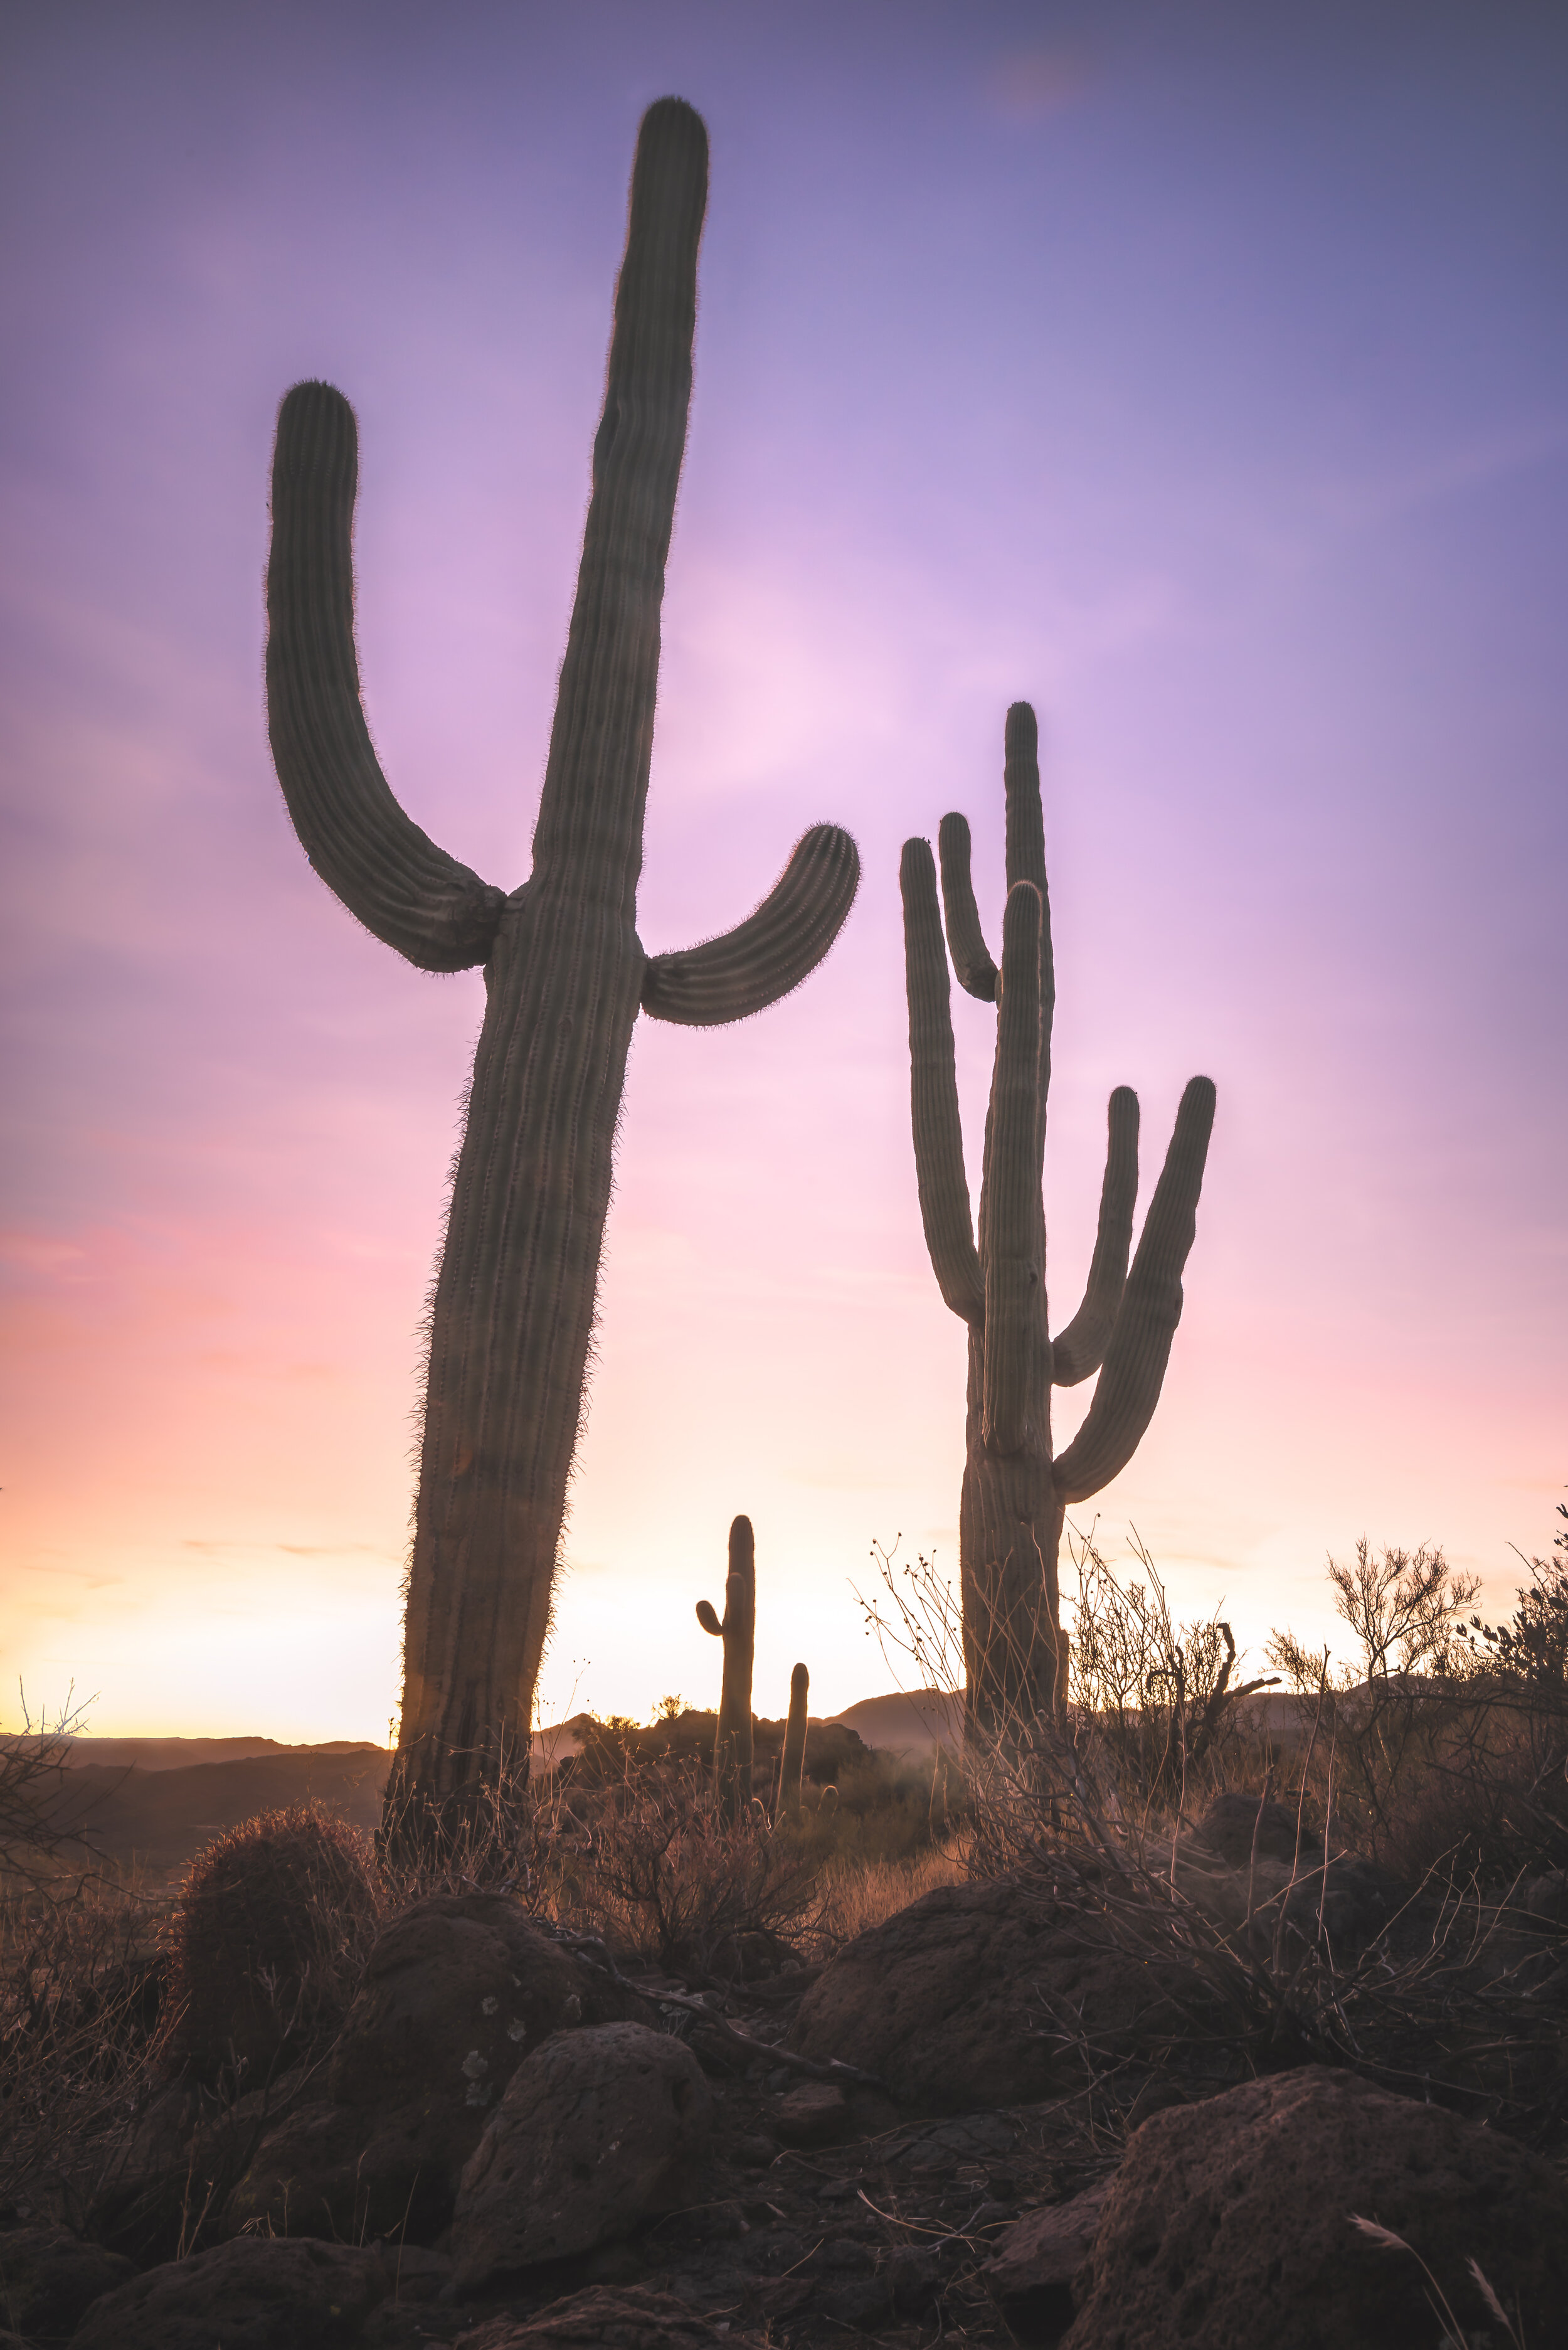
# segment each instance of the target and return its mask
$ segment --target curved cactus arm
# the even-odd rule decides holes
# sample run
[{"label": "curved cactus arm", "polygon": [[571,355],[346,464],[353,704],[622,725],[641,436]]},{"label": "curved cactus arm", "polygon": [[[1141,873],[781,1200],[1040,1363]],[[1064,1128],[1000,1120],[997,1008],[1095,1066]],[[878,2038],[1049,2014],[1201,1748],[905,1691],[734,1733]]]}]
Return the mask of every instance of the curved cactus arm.
[{"label": "curved cactus arm", "polygon": [[1107,1149],[1096,1243],[1083,1302],[1077,1313],[1052,1342],[1052,1378],[1054,1386],[1075,1386],[1101,1367],[1126,1284],[1137,1182],[1138,1101],[1131,1088],[1116,1087],[1110,1096],[1107,1116]]},{"label": "curved cactus arm", "polygon": [[985,944],[972,888],[971,835],[966,817],[951,812],[942,818],[939,828],[939,849],[947,941],[960,985],[981,1001],[996,1001],[998,970]]},{"label": "curved cactus arm", "polygon": [[1033,884],[1022,880],[1010,890],[1004,912],[1001,1000],[989,1135],[983,1270],[985,1335],[981,1434],[987,1448],[1006,1456],[1045,1432],[1031,1426],[1044,1336],[1044,1219],[1033,1144],[1038,1119],[1041,897]]},{"label": "curved cactus arm", "polygon": [[700,1626],[713,1638],[722,1638],[722,1625],[711,1602],[703,1598],[696,1603],[695,1611]]},{"label": "curved cactus arm", "polygon": [[911,1075],[911,1113],[919,1202],[929,1253],[945,1304],[971,1325],[979,1325],[984,1313],[984,1290],[972,1231],[957,1087],[949,977],[937,900],[935,869],[929,843],[916,837],[905,843],[900,864],[900,887],[903,904]]},{"label": "curved cactus arm", "polygon": [[1071,1506],[1098,1492],[1131,1459],[1156,1408],[1183,1300],[1181,1274],[1195,1235],[1195,1218],[1215,1111],[1215,1088],[1210,1079],[1196,1076],[1184,1090],[1165,1165],[1155,1191],[1107,1349],[1101,1378],[1083,1427],[1054,1466],[1054,1485],[1063,1503]]},{"label": "curved cactus arm", "polygon": [[736,1022],[771,1005],[799,984],[827,954],[845,922],[857,892],[861,868],[854,838],[836,826],[820,825],[808,831],[797,844],[774,889],[752,915],[732,931],[701,945],[650,958],[645,968],[640,1002],[649,1015],[682,1025],[707,1026]]},{"label": "curved cactus arm", "polygon": [[486,962],[505,897],[439,847],[403,812],[384,779],[363,718],[353,630],[352,521],[357,488],[357,432],[352,410],[341,394],[326,383],[304,382],[291,389],[280,409],[272,475],[272,536],[267,577],[268,635],[266,663],[268,725],[275,762],[291,818],[312,865],[343,902],[375,935],[422,969],[450,972]]}]

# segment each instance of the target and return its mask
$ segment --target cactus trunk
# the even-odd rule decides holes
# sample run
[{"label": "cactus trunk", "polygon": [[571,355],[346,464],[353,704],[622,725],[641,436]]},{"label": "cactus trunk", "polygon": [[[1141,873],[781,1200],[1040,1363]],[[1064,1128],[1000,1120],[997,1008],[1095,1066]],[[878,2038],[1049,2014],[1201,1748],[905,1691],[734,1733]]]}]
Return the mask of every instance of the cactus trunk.
[{"label": "cactus trunk", "polygon": [[[1035,1717],[1058,1710],[1067,1695],[1068,1651],[1060,1615],[1058,1564],[1065,1506],[1096,1492],[1126,1465],[1154,1413],[1182,1302],[1180,1277],[1190,1245],[1214,1108],[1214,1087],[1206,1077],[1189,1084],[1130,1275],[1127,1271],[1137,1181],[1137,1101],[1127,1087],[1112,1093],[1098,1232],[1082,1306],[1054,1341],[1048,1335],[1043,1176],[1054,989],[1034,712],[1022,702],[1008,711],[1005,743],[1007,896],[1000,970],[986,948],[971,885],[969,826],[960,815],[944,816],[939,835],[946,951],[930,847],[922,839],[906,841],[901,868],[911,1063],[911,1111],[920,1211],[941,1297],[969,1327],[966,1457],[959,1519],[968,1740],[982,1748],[1025,1740]],[[977,1226],[971,1227],[958,1097],[947,956],[967,992],[998,1006],[997,1041]],[[1081,1431],[1060,1459],[1053,1457],[1049,1392],[1099,1371],[1099,1382]]]},{"label": "cactus trunk", "polygon": [[805,835],[769,898],[735,931],[692,950],[648,958],[635,927],[659,666],[661,598],[690,401],[698,245],[707,196],[707,133],[691,107],[665,99],[648,110],[639,135],[587,522],[528,880],[507,897],[440,850],[400,810],[376,762],[358,702],[349,547],[358,460],[354,418],[340,395],[320,383],[297,386],[282,405],[275,463],[267,673],[270,735],[289,811],[314,866],[374,933],[427,970],[484,966],[488,996],[435,1297],[407,1613],[402,1726],[384,1815],[389,1833],[414,1842],[457,1823],[526,1759],[535,1687],[549,1616],[582,1400],[627,1055],[637,1013],[700,1026],[747,1016],[794,987],[826,953],[854,899],[859,862],[849,837],[826,825]]},{"label": "cactus trunk", "polygon": [[[1058,1565],[1064,1509],[1055,1490],[1048,1442],[1033,1441],[1004,1456],[987,1449],[982,1431],[983,1342],[971,1333],[965,1466],[960,1500],[960,1565],[968,1718],[973,1731],[990,1742],[1002,1735],[1008,1722],[1054,1710],[1062,1686],[1066,1650],[1059,1629]],[[1049,1395],[1039,1399],[1043,1419]]]},{"label": "cactus trunk", "polygon": [[797,1822],[801,1814],[801,1794],[804,1776],[808,1713],[809,1672],[804,1662],[797,1662],[792,1671],[790,1699],[781,1763],[779,1793],[775,1818]]}]

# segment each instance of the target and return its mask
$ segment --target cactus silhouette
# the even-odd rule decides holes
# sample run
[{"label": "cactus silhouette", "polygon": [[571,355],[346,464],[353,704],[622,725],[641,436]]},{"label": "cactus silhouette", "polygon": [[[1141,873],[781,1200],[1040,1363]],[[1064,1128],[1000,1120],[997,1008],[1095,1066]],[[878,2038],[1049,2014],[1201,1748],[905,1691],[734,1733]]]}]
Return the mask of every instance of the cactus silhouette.
[{"label": "cactus silhouette", "polygon": [[[1043,1176],[1054,987],[1034,712],[1023,702],[1009,709],[1005,732],[1005,903],[1000,972],[985,946],[971,883],[970,828],[961,815],[945,816],[938,832],[947,942],[961,986],[999,1011],[977,1230],[971,1227],[957,1090],[948,969],[930,845],[920,837],[905,842],[900,868],[911,1059],[911,1112],[919,1201],[927,1244],[944,1303],[969,1326],[966,1459],[961,1500],[960,1559],[966,1677],[966,1735],[982,1742],[1006,1738],[1065,1696],[1068,1648],[1059,1622],[1058,1557],[1064,1508],[1098,1492],[1129,1461],[1154,1413],[1182,1305],[1181,1274],[1189,1250],[1216,1101],[1212,1081],[1198,1076],[1188,1084],[1129,1275],[1127,1265],[1137,1181],[1138,1103],[1126,1087],[1112,1092],[1097,1235],[1082,1306],[1053,1341],[1047,1335]],[[1085,1423],[1061,1457],[1053,1459],[1049,1389],[1076,1383],[1101,1373]]]},{"label": "cactus silhouette", "polygon": [[804,1662],[797,1662],[792,1670],[790,1700],[782,1755],[778,1801],[774,1820],[798,1821],[801,1814],[801,1790],[804,1774],[808,1714],[809,1672]]},{"label": "cactus silhouette", "polygon": [[724,1615],[722,1621],[708,1600],[697,1602],[696,1615],[704,1630],[723,1643],[722,1694],[715,1738],[714,1770],[721,1817],[726,1825],[734,1825],[750,1799],[753,1755],[753,1692],[755,1612],[754,1535],[750,1519],[742,1515],[735,1517],[730,1529]]},{"label": "cactus silhouette", "polygon": [[315,869],[374,934],[427,971],[484,967],[488,995],[434,1301],[406,1623],[402,1727],[384,1816],[395,1835],[421,1835],[479,1801],[481,1790],[524,1759],[578,1428],[626,1059],[637,1012],[696,1027],[738,1020],[778,1000],[821,962],[846,917],[859,877],[854,841],[829,825],[808,830],[758,910],[726,935],[686,951],[649,957],[634,927],[659,667],[660,603],[690,401],[697,252],[706,198],[707,132],[691,107],[669,98],[649,108],[639,130],[587,521],[527,881],[507,895],[450,858],[405,816],[383,779],[361,714],[353,631],[350,535],[357,481],[356,424],[347,400],[325,383],[297,385],[282,402],[274,463],[267,681],[270,740],[289,812]]}]

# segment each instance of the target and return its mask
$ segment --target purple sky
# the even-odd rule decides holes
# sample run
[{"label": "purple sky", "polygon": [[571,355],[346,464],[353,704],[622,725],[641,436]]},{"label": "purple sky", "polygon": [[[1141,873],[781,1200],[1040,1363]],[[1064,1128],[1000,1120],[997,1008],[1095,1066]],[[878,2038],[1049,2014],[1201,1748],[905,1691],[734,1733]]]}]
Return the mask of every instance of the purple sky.
[{"label": "purple sky", "polygon": [[[927,1264],[914,1193],[897,884],[899,843],[964,808],[992,942],[1000,910],[1002,715],[1022,695],[1041,711],[1059,994],[1047,1200],[1054,1323],[1075,1305],[1092,1235],[1106,1091],[1128,1081],[1145,1105],[1145,1196],[1186,1076],[1213,1075],[1220,1113],[1165,1398],[1137,1460],[1097,1504],[1110,1551],[1137,1527],[1189,1615],[1222,1598],[1242,1639],[1283,1622],[1336,1642],[1322,1569],[1355,1542],[1441,1542],[1503,1607],[1568,1479],[1563,899],[1568,558],[1568,19],[1556,5],[55,5],[0,28],[4,682],[6,1373],[0,1672],[52,1710],[73,1679],[99,1730],[382,1735],[395,1698],[419,1315],[483,983],[421,976],[360,931],[306,867],[269,767],[260,692],[266,473],[276,400],[302,375],[337,382],[362,425],[358,625],[371,729],[403,805],[452,851],[506,888],[524,876],[575,571],[637,117],[668,89],[702,109],[713,140],[692,430],[673,550],[639,930],[654,951],[724,929],[754,903],[808,821],[846,823],[866,860],[861,900],[831,961],[789,1003],[732,1033],[639,1027],[628,1077],[593,1396],[542,1703],[645,1712],[664,1690],[711,1700],[718,1669],[691,1604],[721,1596],[729,1517],[758,1527],[758,1710],[782,1712],[796,1655],[823,1711],[888,1683],[850,1596],[874,1537],[955,1564],[963,1345]],[[995,1015],[959,1000],[966,1128],[979,1139]]]}]

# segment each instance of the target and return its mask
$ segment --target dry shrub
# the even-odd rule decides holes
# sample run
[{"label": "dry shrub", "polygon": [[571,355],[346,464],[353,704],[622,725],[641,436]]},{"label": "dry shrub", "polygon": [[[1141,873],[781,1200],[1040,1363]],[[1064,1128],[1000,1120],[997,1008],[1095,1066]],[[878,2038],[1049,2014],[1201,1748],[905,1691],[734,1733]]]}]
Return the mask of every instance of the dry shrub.
[{"label": "dry shrub", "polygon": [[113,2143],[141,2105],[164,2054],[168,2033],[163,1958],[157,1943],[161,1904],[134,1880],[80,1875],[46,1880],[36,1875],[0,1898],[0,2204],[26,2204],[79,2226]]},{"label": "dry shrub", "polygon": [[762,1804],[753,1802],[732,1825],[721,1821],[707,1774],[676,1767],[629,1774],[590,1820],[556,1837],[547,1866],[535,1881],[535,1897],[564,1923],[602,1933],[617,1954],[698,1978],[729,1981],[771,1971],[788,1959],[810,1923],[818,1859],[807,1838],[774,1830]]},{"label": "dry shrub", "polygon": [[201,2078],[215,2085],[248,2089],[301,2054],[317,2052],[336,2030],[358,1983],[384,1911],[366,1838],[325,1807],[308,1803],[258,1815],[213,1840],[193,1864],[174,1908],[168,1930],[170,1985],[177,2047]]}]

